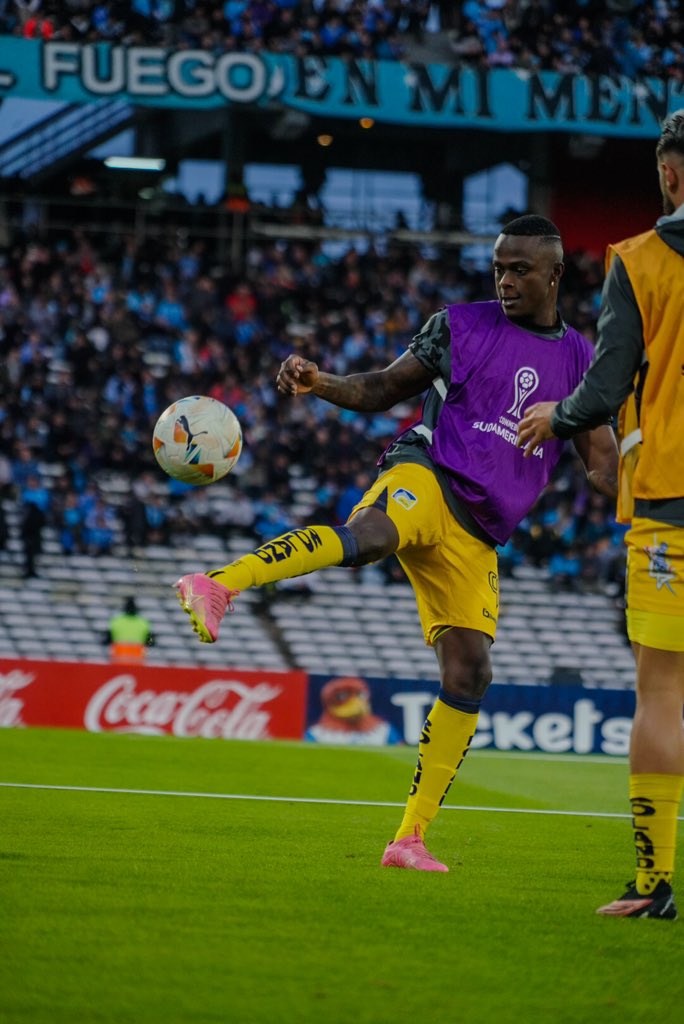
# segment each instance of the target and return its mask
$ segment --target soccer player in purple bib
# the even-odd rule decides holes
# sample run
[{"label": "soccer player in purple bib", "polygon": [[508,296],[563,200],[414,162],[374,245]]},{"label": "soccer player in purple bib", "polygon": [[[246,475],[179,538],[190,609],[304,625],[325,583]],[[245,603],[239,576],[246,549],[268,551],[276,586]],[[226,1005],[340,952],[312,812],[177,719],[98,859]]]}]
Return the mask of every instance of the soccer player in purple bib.
[{"label": "soccer player in purple bib", "polygon": [[[381,411],[426,391],[421,421],[397,437],[380,458],[380,475],[341,527],[309,526],[281,536],[223,568],[184,576],[176,584],[179,598],[202,642],[215,642],[223,614],[240,591],[335,565],[360,566],[396,553],[414,589],[425,642],[435,649],[440,675],[440,692],[427,718],[419,744],[418,761],[402,822],[383,856],[381,865],[443,872],[449,869],[425,849],[425,831],[436,815],[474,736],[481,701],[491,680],[490,647],[495,637],[498,609],[497,545],[503,545],[543,491],[564,448],[561,440],[539,446],[530,459],[516,446],[517,426],[528,403],[549,400],[572,391],[593,359],[591,343],[561,319],[557,306],[558,285],[564,269],[561,238],[555,225],[540,216],[523,216],[506,226],[496,241],[492,258],[497,300],[449,306],[433,315],[400,358],[383,370],[340,377],[326,373],[299,355],[289,355],[277,375],[277,389],[286,397],[312,393],[340,407],[364,412]],[[575,437],[574,442],[593,488],[612,497],[616,494],[617,449],[612,428],[606,423]]]}]

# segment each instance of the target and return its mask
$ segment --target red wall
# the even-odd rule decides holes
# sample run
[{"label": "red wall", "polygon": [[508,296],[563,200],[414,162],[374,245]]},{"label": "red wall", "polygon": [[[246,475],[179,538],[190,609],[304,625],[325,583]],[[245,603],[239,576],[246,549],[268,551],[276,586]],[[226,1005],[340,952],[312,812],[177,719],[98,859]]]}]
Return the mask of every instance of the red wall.
[{"label": "red wall", "polygon": [[587,250],[602,256],[607,244],[649,229],[662,212],[653,140],[607,140],[592,159],[580,159],[572,155],[569,139],[556,137],[552,146],[552,199],[550,217],[560,227],[566,251]]}]

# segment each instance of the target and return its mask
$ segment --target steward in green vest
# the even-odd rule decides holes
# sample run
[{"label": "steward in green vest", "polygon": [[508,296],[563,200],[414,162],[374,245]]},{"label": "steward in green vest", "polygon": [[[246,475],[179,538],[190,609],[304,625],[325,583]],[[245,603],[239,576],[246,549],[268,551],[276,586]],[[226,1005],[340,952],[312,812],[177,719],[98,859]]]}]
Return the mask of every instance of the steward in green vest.
[{"label": "steward in green vest", "polygon": [[112,617],[109,623],[107,639],[110,645],[110,652],[111,660],[117,662],[141,663],[145,660],[146,647],[152,644],[154,640],[150,623],[144,616],[140,615],[134,598],[130,597],[126,599],[122,613]]}]

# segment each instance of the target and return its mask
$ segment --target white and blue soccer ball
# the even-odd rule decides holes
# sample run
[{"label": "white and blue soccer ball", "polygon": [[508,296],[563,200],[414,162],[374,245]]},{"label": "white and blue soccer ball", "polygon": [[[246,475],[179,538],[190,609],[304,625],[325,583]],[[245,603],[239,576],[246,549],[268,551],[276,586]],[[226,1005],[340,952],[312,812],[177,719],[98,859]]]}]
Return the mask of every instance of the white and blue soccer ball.
[{"label": "white and blue soccer ball", "polygon": [[153,451],[158,463],[165,473],[176,479],[192,485],[207,485],[220,479],[230,472],[239,459],[242,448],[242,433],[239,421],[231,409],[219,401],[206,396],[188,396],[173,403],[160,415],[153,432]]}]

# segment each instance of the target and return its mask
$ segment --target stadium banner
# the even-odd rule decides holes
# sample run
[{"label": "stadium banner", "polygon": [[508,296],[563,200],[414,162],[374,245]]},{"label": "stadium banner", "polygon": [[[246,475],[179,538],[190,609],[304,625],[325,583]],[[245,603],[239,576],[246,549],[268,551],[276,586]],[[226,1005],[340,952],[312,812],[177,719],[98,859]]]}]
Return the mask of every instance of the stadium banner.
[{"label": "stadium banner", "polygon": [[302,672],[227,670],[208,669],[0,659],[0,727],[60,727],[85,729],[92,732],[122,732],[216,739],[302,739],[305,721],[307,676]]},{"label": "stadium banner", "polygon": [[[492,684],[484,699],[472,748],[560,753],[627,755],[634,707],[634,695],[631,691],[587,689],[577,686]],[[345,744],[378,745],[397,743],[417,744],[425,718],[438,692],[438,684],[423,681],[314,675],[310,677],[306,738],[312,742]]]},{"label": "stadium banner", "polygon": [[683,104],[684,85],[675,79],[642,78],[636,81],[620,75],[587,75],[516,69],[491,69],[410,61],[373,61],[311,56],[296,58],[288,55],[229,52],[219,54],[203,49],[167,49],[150,46],[128,46],[104,42],[85,44],[0,37],[0,98],[42,99],[74,104],[109,101],[165,108],[208,109],[234,104],[276,105],[327,118],[357,118],[368,115],[380,122],[448,128],[472,128],[510,132],[561,131],[624,137],[658,137],[660,120]]}]

